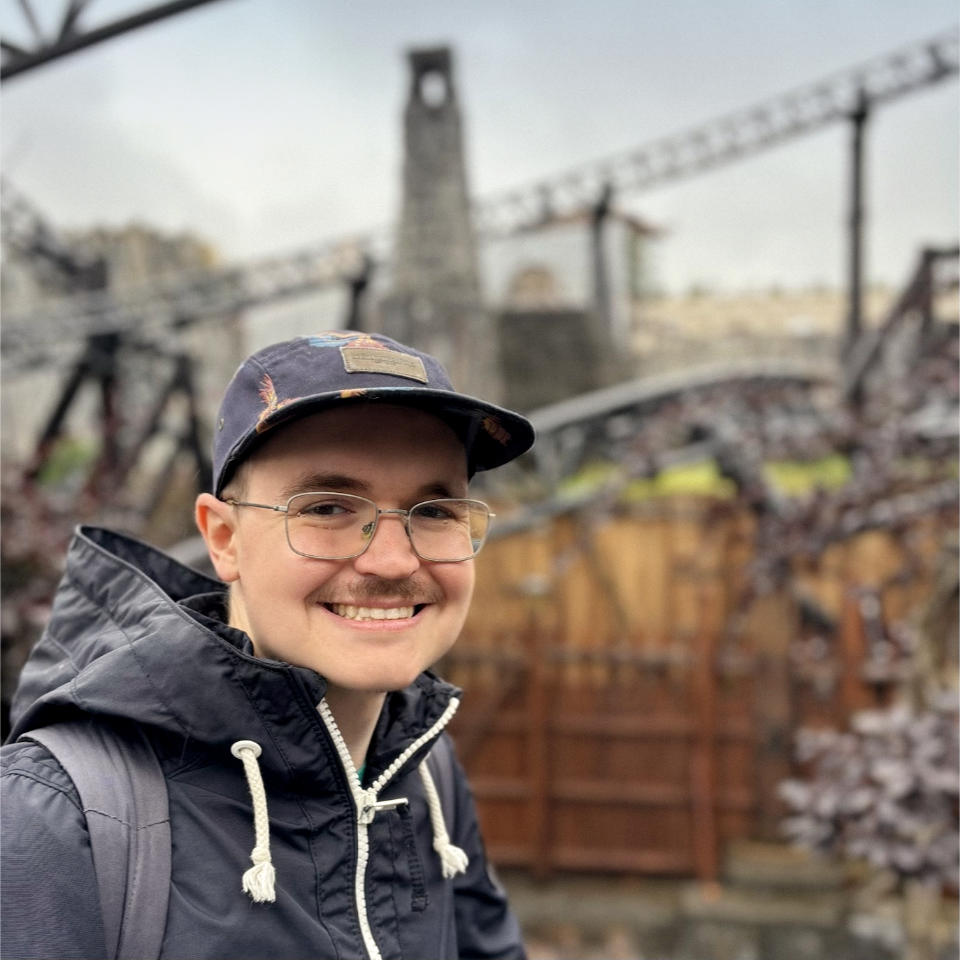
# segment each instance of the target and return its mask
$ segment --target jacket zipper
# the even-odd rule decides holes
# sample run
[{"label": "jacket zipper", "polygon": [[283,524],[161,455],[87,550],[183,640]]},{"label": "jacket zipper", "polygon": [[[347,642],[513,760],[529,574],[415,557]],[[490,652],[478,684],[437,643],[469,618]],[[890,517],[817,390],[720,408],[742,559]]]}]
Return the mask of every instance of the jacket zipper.
[{"label": "jacket zipper", "polygon": [[318,704],[318,709],[339,756],[351,793],[357,815],[357,857],[354,884],[355,900],[363,942],[369,960],[382,960],[382,956],[373,936],[367,912],[365,889],[365,876],[369,855],[369,843],[368,828],[378,811],[395,808],[409,803],[406,797],[382,801],[377,799],[379,794],[412,755],[421,749],[426,743],[440,735],[460,705],[459,698],[451,698],[443,714],[428,730],[399,755],[368,789],[362,787],[354,763],[334,717],[325,699]]}]

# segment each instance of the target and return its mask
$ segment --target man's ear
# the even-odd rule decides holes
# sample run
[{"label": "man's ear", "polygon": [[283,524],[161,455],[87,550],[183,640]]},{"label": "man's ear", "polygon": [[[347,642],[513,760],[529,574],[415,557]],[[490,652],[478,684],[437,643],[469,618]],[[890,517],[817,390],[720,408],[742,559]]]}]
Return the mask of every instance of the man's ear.
[{"label": "man's ear", "polygon": [[239,578],[238,548],[236,532],[236,518],[234,508],[208,493],[201,493],[197,498],[195,505],[195,522],[206,544],[211,561],[218,576],[223,582],[232,582]]}]

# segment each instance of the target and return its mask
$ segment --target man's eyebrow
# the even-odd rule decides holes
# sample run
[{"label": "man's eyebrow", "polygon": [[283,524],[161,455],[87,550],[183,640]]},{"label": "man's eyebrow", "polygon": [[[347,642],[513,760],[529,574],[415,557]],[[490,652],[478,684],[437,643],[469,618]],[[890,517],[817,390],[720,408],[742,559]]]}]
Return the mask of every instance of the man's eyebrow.
[{"label": "man's eyebrow", "polygon": [[[281,490],[279,496],[281,500],[286,500],[299,493],[325,491],[352,493],[365,496],[369,495],[371,488],[367,482],[357,478],[337,473],[308,472],[298,476]],[[417,489],[415,499],[419,501],[440,498],[454,498],[463,496],[464,492],[440,480],[426,483]]]},{"label": "man's eyebrow", "polygon": [[369,485],[365,482],[356,478],[336,473],[320,473],[312,472],[300,475],[282,489],[280,493],[280,498],[285,500],[299,493],[321,491],[350,492],[362,494],[369,492]]},{"label": "man's eyebrow", "polygon": [[462,492],[453,492],[450,486],[440,481],[436,481],[426,484],[420,487],[417,494],[418,498],[431,499],[441,499],[458,498],[464,495]]}]

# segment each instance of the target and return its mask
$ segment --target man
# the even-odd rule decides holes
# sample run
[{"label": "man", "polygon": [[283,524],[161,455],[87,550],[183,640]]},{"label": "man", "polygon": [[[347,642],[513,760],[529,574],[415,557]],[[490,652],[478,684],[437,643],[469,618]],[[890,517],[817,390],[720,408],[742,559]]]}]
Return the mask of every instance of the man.
[{"label": "man", "polygon": [[[445,805],[425,760],[458,705],[459,692],[427,669],[453,645],[467,615],[474,581],[474,559],[487,534],[489,510],[466,491],[471,474],[506,463],[530,447],[534,433],[525,418],[455,392],[436,360],[382,336],[342,332],[292,340],[260,351],[243,362],[226,391],[214,432],[214,490],[197,497],[196,520],[221,583],[188,570],[146,545],[98,528],[79,529],[49,625],[23,672],[13,711],[13,736],[74,715],[137,721],[159,759],[168,790],[173,868],[161,956],[187,958],[523,957],[517,925],[486,864],[471,798],[460,768],[445,749],[440,775],[453,785]],[[62,767],[35,741],[4,747],[4,957],[102,957],[105,949],[93,865],[78,796]]]}]

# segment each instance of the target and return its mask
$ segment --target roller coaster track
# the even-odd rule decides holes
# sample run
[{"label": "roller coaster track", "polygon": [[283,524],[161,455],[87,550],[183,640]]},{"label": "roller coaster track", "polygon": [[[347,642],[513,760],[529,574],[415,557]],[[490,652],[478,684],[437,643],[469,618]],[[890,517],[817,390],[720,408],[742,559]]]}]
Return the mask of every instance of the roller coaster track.
[{"label": "roller coaster track", "polygon": [[958,31],[952,30],[751,106],[619,154],[483,201],[476,206],[477,227],[483,234],[511,233],[561,212],[569,212],[594,204],[607,185],[616,193],[630,193],[694,175],[736,161],[841,120],[849,119],[858,109],[862,96],[870,107],[886,104],[958,73]]},{"label": "roller coaster track", "polygon": [[[955,28],[768,100],[630,150],[475,202],[474,223],[481,238],[503,236],[529,229],[555,216],[594,204],[605,189],[624,195],[715,169],[851,117],[859,108],[881,106],[957,75],[960,64],[960,36]],[[0,348],[4,366],[9,373],[51,363],[87,335],[120,331],[143,333],[208,319],[341,282],[361,271],[365,260],[380,262],[389,256],[391,231],[387,228],[352,237],[330,241],[289,253],[187,277],[180,275],[125,294],[85,293],[51,301],[29,313],[6,316]],[[8,184],[2,192],[5,224],[8,205],[25,203]],[[22,215],[10,222],[24,222]]]}]

